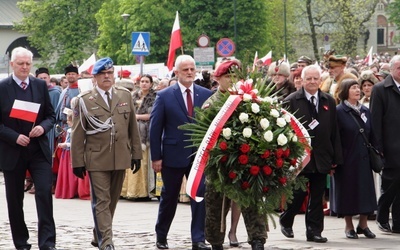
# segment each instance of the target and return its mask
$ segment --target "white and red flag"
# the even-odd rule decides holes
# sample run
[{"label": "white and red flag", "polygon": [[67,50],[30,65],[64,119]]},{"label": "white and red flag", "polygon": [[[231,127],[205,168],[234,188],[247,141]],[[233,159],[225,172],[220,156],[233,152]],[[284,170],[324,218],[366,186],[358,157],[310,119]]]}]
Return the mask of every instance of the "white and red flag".
[{"label": "white and red flag", "polygon": [[263,64],[269,66],[272,62],[272,51],[269,51],[267,55],[261,58],[260,60],[262,60]]},{"label": "white and red flag", "polygon": [[179,22],[179,15],[177,10],[174,23],[171,34],[169,50],[168,56],[167,67],[170,72],[173,68],[173,66],[175,59],[175,50],[183,46],[182,38],[181,33]]},{"label": "white and red flag", "polygon": [[78,69],[79,74],[84,71],[88,71],[91,74],[93,67],[96,61],[96,58],[94,52],[87,60],[83,62],[83,63]]},{"label": "white and red flag", "polygon": [[36,103],[18,100],[15,100],[12,108],[10,113],[10,117],[13,118],[24,120],[26,121],[35,123],[40,107],[40,104]]},{"label": "white and red flag", "polygon": [[368,65],[369,66],[371,66],[373,63],[372,55],[373,47],[372,45],[367,55],[364,60],[364,63]]}]

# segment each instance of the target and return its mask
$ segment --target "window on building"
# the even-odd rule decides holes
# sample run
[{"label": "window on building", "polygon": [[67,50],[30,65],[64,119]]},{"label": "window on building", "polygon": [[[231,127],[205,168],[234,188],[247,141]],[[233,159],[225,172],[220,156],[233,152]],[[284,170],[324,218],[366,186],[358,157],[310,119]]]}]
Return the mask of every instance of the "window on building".
[{"label": "window on building", "polygon": [[383,45],[385,44],[384,33],[384,28],[378,28],[377,31],[377,44],[379,45]]}]

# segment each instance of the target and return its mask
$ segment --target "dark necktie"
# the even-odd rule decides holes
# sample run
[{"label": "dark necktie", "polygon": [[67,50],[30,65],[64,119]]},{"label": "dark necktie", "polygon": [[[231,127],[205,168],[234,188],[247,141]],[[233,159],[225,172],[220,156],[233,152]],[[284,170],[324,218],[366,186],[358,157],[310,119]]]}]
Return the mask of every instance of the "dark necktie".
[{"label": "dark necktie", "polygon": [[111,101],[110,94],[107,90],[105,93],[107,97],[108,106],[111,108]]},{"label": "dark necktie", "polygon": [[310,101],[312,108],[312,115],[315,119],[316,118],[317,112],[316,104],[316,100],[315,96],[311,96]]},{"label": "dark necktie", "polygon": [[20,87],[24,90],[26,90],[27,86],[27,83],[25,82],[21,82],[21,83]]},{"label": "dark necktie", "polygon": [[191,93],[190,89],[186,89],[187,99],[186,97],[187,103],[188,114],[191,118],[193,115],[193,103],[191,95]]}]

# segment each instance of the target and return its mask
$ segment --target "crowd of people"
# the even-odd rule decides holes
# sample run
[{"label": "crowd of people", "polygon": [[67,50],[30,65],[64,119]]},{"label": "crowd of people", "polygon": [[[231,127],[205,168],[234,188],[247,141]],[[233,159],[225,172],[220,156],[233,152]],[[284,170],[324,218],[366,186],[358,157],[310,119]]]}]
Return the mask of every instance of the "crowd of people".
[{"label": "crowd of people", "polygon": [[[190,204],[192,213],[191,236],[193,249],[223,249],[226,216],[231,208],[231,227],[228,234],[230,247],[239,247],[236,231],[239,218],[243,216],[252,249],[264,249],[269,225],[254,207],[241,208],[216,190],[203,175],[197,195],[206,198],[201,202],[197,202],[185,195],[185,183],[190,171],[196,149],[189,146],[190,131],[180,130],[178,126],[195,121],[195,107],[206,108],[228,91],[238,70],[246,70],[237,59],[224,59],[216,65],[215,70],[196,70],[194,58],[185,54],[176,58],[173,77],[160,79],[147,74],[134,78],[129,70],[121,70],[115,78],[113,62],[108,56],[96,61],[91,72],[78,72],[78,67],[72,64],[65,67],[65,75],[60,81],[51,77],[48,68],[38,68],[34,76],[30,75],[32,64],[32,52],[20,47],[13,51],[10,63],[14,74],[0,82],[0,95],[7,95],[0,98],[0,166],[4,174],[11,230],[15,249],[30,249],[28,230],[24,222],[22,203],[25,191],[36,196],[39,222],[39,249],[55,249],[55,225],[52,213],[52,197],[63,199],[79,198],[91,200],[94,219],[92,245],[103,250],[115,250],[112,238],[112,221],[119,198],[139,201],[160,200],[155,228],[157,249],[168,249],[168,234],[182,193]],[[269,65],[257,62],[254,71],[274,87],[272,94],[307,127],[311,138],[311,160],[300,174],[308,179],[307,190],[294,190],[293,200],[282,207],[279,222],[282,234],[293,239],[293,223],[297,214],[305,212],[306,240],[318,243],[328,242],[327,238],[322,236],[325,214],[344,218],[344,233],[348,239],[357,239],[359,234],[371,239],[377,236],[368,228],[368,220],[374,219],[382,232],[400,233],[400,163],[396,156],[399,140],[395,130],[400,121],[396,113],[396,103],[400,102],[400,55],[375,57],[372,66],[359,59],[351,59],[327,50],[322,62],[316,62],[304,55],[291,65],[284,60],[277,60]],[[15,99],[28,103],[41,103],[33,124],[25,119],[8,117]],[[378,149],[386,164],[381,174],[371,171],[367,145],[364,136]],[[81,80],[88,80],[92,88],[82,91],[80,85]],[[358,226],[354,227],[352,218],[359,214]],[[392,224],[388,221],[391,213]]]}]

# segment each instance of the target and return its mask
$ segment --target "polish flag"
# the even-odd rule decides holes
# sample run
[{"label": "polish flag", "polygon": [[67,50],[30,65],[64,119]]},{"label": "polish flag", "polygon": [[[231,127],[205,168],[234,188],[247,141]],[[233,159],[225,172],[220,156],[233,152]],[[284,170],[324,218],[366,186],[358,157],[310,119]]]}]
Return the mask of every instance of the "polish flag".
[{"label": "polish flag", "polygon": [[41,104],[36,103],[18,100],[15,100],[13,106],[11,110],[10,115],[11,118],[15,118],[35,123],[39,111],[40,105]]},{"label": "polish flag", "polygon": [[87,60],[83,62],[83,63],[78,69],[79,74],[84,71],[88,71],[91,74],[93,67],[96,61],[96,58],[94,52]]},{"label": "polish flag", "polygon": [[364,60],[364,63],[368,65],[369,66],[371,66],[373,64],[372,55],[373,47],[372,45],[367,55]]},{"label": "polish flag", "polygon": [[267,55],[260,59],[261,60],[263,61],[263,64],[269,66],[272,62],[272,51],[269,51]]},{"label": "polish flag", "polygon": [[256,64],[258,60],[258,51],[256,51],[255,54],[254,58],[252,71],[254,72],[256,68]]},{"label": "polish flag", "polygon": [[173,68],[173,66],[175,59],[175,50],[183,46],[181,32],[179,23],[179,19],[178,10],[176,13],[176,16],[171,34],[169,51],[168,56],[167,67],[170,72]]}]

